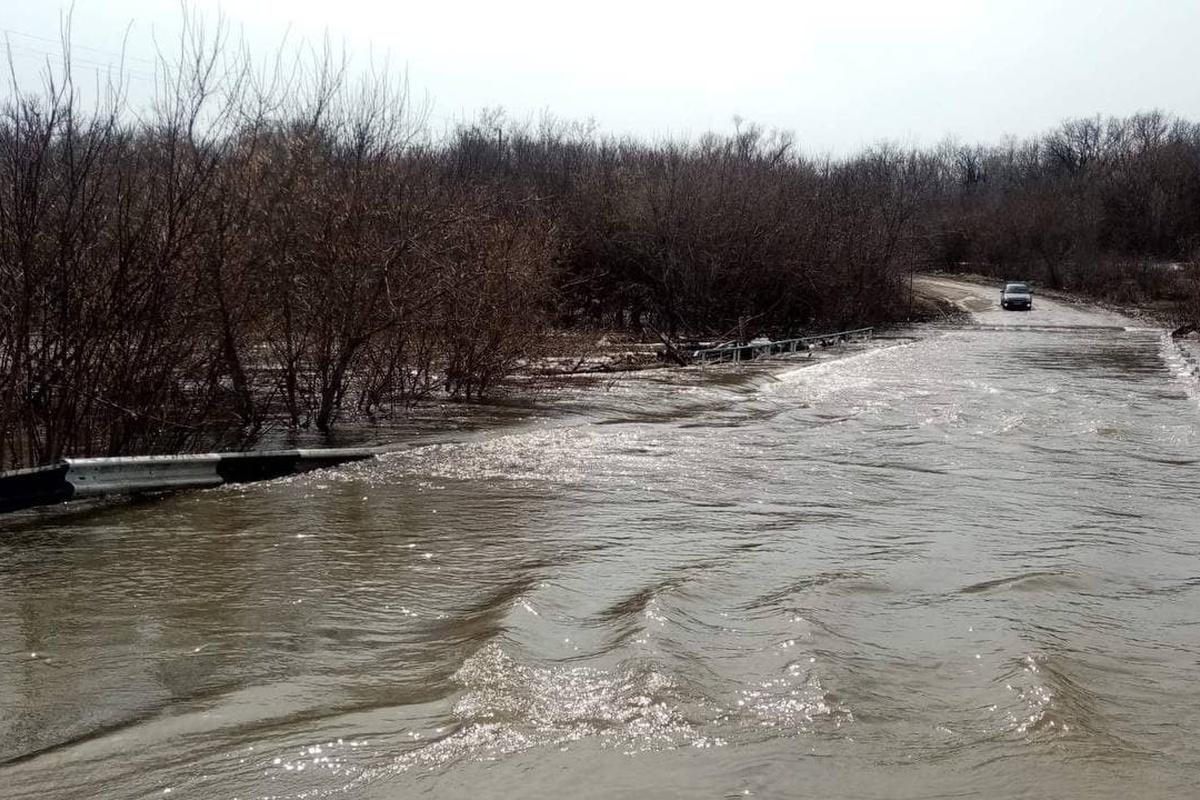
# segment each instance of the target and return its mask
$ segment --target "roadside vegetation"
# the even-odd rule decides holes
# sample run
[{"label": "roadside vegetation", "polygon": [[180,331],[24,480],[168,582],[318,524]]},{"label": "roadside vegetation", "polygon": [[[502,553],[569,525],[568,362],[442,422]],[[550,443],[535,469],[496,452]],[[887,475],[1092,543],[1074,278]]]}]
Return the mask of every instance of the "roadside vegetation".
[{"label": "roadside vegetation", "polygon": [[1190,300],[1200,235],[1200,126],[1155,112],[1126,119],[1072,121],[1041,138],[989,147],[946,145],[924,151],[882,146],[842,159],[806,157],[789,137],[739,123],[732,134],[651,143],[600,136],[587,126],[552,121],[520,126],[493,112],[437,135],[406,85],[375,74],[355,79],[329,49],[260,67],[218,32],[193,23],[158,69],[158,99],[151,110],[129,108],[119,78],[84,92],[67,62],[39,87],[11,85],[0,103],[0,468],[46,463],[68,455],[113,455],[251,443],[269,424],[329,430],[345,419],[393,415],[428,397],[484,399],[511,373],[541,356],[550,330],[625,331],[662,340],[792,334],[822,328],[903,320],[913,313],[908,289],[913,271],[943,268],[1022,278],[1119,300]]},{"label": "roadside vegetation", "polygon": [[1039,138],[1011,140],[995,146],[945,144],[933,153],[942,165],[942,179],[936,200],[923,211],[920,232],[926,239],[926,264],[930,268],[986,274],[1003,279],[1028,279],[1045,288],[1077,292],[1115,303],[1149,305],[1169,315],[1191,320],[1196,314],[1197,271],[1200,267],[1200,124],[1157,111],[1123,117],[1072,119]]}]

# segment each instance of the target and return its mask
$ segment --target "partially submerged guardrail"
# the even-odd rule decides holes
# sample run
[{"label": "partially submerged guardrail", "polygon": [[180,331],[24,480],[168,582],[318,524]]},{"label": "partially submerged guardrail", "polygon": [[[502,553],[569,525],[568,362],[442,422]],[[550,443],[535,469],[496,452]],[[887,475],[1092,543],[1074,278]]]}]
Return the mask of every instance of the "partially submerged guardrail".
[{"label": "partially submerged guardrail", "polygon": [[276,451],[98,458],[70,458],[53,465],[0,473],[0,513],[74,500],[114,495],[166,492],[272,479],[344,463],[372,458],[381,451],[375,448],[345,448],[341,449],[303,449]]},{"label": "partially submerged guardrail", "polygon": [[873,334],[873,327],[855,329],[825,334],[764,342],[754,342],[742,345],[738,344],[696,350],[692,352],[692,359],[701,364],[731,360],[734,363],[770,355],[794,353],[818,347],[826,347],[858,339],[870,338]]}]

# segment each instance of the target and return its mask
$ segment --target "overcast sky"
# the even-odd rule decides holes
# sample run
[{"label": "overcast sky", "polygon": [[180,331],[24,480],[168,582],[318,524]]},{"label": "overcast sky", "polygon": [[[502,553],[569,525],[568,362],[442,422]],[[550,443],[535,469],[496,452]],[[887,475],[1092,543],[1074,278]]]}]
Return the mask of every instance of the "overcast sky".
[{"label": "overcast sky", "polygon": [[[647,137],[694,136],[708,130],[731,130],[733,116],[794,132],[807,151],[843,153],[883,140],[928,145],[950,135],[965,141],[996,141],[1006,134],[1034,134],[1070,116],[1129,113],[1155,107],[1200,120],[1200,0],[1052,0],[832,2],[663,2],[659,0],[604,0],[599,2],[348,0],[197,0],[192,6],[208,17],[223,13],[256,52],[270,53],[285,36],[319,40],[327,34],[360,58],[386,56],[398,71],[407,68],[412,88],[431,97],[437,123],[471,116],[482,107],[503,107],[511,117],[524,118],[548,110],[561,119],[594,119],[601,131]],[[165,41],[178,26],[181,7],[171,0],[75,0],[73,39],[77,64],[87,67],[113,62],[128,28],[128,67],[135,78],[149,68],[154,36]],[[0,22],[23,82],[35,76],[45,55],[56,53],[61,8],[51,0],[0,0]]]}]

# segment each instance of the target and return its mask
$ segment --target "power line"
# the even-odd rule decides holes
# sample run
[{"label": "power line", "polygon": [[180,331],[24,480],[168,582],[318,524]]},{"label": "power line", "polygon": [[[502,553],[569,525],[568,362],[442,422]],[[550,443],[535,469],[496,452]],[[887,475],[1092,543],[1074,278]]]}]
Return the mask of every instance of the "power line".
[{"label": "power line", "polygon": [[[71,55],[68,60],[71,65],[103,71],[109,71],[123,77],[152,82],[156,80],[155,74],[130,68],[119,63],[98,61],[88,58]],[[34,60],[40,63],[64,64],[64,54],[58,51],[42,50],[4,42],[0,44],[0,50],[17,57],[21,57]]]},{"label": "power line", "polygon": [[[120,53],[115,51],[78,44],[68,39],[67,43],[72,51],[77,49],[89,51],[126,61],[138,61],[151,66],[157,65],[157,60]],[[0,28],[0,33],[17,36],[41,42],[52,44],[61,47],[63,43],[62,39],[57,39],[31,34],[8,28]]]}]

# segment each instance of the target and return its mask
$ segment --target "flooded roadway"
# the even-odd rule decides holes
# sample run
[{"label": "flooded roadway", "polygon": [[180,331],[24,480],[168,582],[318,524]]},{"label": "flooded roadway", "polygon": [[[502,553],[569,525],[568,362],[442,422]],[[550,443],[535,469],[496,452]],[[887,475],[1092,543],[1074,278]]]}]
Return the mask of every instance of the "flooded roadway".
[{"label": "flooded roadway", "polygon": [[[0,522],[0,794],[6,798],[651,797],[1178,797],[1192,795],[1200,773],[1200,424],[1195,391],[1177,376],[1160,331],[1076,329],[935,331],[830,362],[664,372],[549,399],[557,414],[330,472],[70,515],[32,515]],[[985,324],[1120,325],[1126,320],[1038,299],[1031,314],[980,311]]]}]

